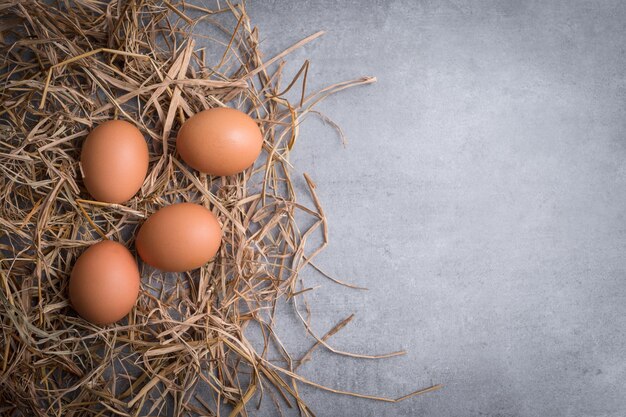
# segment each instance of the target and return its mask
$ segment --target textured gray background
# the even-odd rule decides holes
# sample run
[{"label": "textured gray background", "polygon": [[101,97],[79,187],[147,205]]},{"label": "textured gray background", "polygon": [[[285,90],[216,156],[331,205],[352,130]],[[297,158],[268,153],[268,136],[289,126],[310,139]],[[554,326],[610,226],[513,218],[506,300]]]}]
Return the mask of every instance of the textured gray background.
[{"label": "textured gray background", "polygon": [[[362,75],[376,75],[378,84],[349,91],[328,100],[321,108],[344,128],[350,142],[344,150],[332,129],[311,118],[303,127],[294,157],[298,172],[308,172],[316,182],[330,221],[331,245],[319,263],[339,277],[370,288],[367,292],[350,291],[327,282],[311,273],[308,285],[326,284],[312,295],[315,327],[322,334],[352,311],[358,317],[331,342],[335,347],[368,354],[406,348],[407,356],[379,361],[350,360],[320,350],[301,371],[312,380],[339,388],[392,396],[435,383],[445,384],[445,389],[395,405],[343,397],[303,388],[303,393],[320,416],[626,416],[626,222],[626,3],[619,1],[342,1],[296,2],[285,0],[250,2],[247,9],[260,29],[267,57],[320,28],[329,33],[292,56],[293,72],[307,57],[312,60],[310,80],[313,87]],[[311,346],[288,322],[281,335],[297,353]]]}]

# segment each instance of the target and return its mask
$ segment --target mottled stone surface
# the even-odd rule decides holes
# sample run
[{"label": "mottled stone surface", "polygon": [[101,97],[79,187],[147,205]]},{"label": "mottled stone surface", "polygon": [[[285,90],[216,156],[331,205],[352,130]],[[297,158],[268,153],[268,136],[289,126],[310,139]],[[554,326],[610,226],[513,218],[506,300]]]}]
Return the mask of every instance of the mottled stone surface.
[{"label": "mottled stone surface", "polygon": [[[292,55],[291,74],[307,59],[311,59],[310,87],[363,75],[378,76],[378,84],[349,91],[329,99],[319,108],[342,126],[350,142],[345,150],[333,130],[312,118],[303,125],[293,159],[299,173],[307,171],[316,182],[330,221],[331,244],[318,263],[336,276],[371,289],[361,292],[338,287],[311,272],[306,278],[308,285],[325,285],[311,294],[314,328],[322,334],[352,311],[357,319],[331,340],[335,347],[364,354],[406,349],[407,356],[380,361],[345,359],[320,350],[301,372],[312,380],[339,388],[392,396],[435,383],[446,384],[444,390],[398,404],[383,404],[301,388],[318,416],[488,416],[495,417],[626,416],[626,6],[622,1],[336,1],[296,2],[284,0],[250,2],[247,9],[260,29],[267,57],[319,29],[327,30],[326,36]],[[311,345],[286,311],[279,334],[295,352],[303,352]]]}]

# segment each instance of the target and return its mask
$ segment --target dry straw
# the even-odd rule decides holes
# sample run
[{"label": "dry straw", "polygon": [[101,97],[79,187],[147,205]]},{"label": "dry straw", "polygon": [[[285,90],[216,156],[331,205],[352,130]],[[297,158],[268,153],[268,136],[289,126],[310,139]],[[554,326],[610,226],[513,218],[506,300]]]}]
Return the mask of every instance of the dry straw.
[{"label": "dry straw", "polygon": [[[296,140],[300,121],[316,112],[312,107],[334,92],[376,81],[368,77],[335,84],[314,93],[306,92],[307,62],[291,82],[282,82],[285,55],[322,35],[317,32],[265,62],[259,51],[259,36],[243,6],[226,3],[213,11],[194,5],[148,0],[120,1],[79,1],[5,0],[0,2],[2,55],[0,71],[0,327],[0,415],[79,416],[195,415],[253,414],[260,400],[272,402],[280,413],[291,407],[302,415],[314,415],[298,392],[302,383],[345,395],[395,402],[440,387],[436,386],[394,400],[325,388],[295,373],[320,345],[342,355],[370,358],[377,357],[336,351],[326,340],[347,324],[352,315],[321,337],[312,332],[300,270],[318,268],[313,260],[327,244],[327,222],[311,178],[298,179],[309,189],[310,207],[298,201],[290,175],[289,152]],[[134,230],[151,212],[175,201],[193,201],[211,208],[223,224],[224,242],[215,261],[192,273],[166,275],[142,265],[143,283],[139,301],[127,320],[104,327],[94,326],[77,316],[67,302],[67,281],[74,261],[85,248],[103,238],[118,240],[132,249]],[[245,173],[227,178],[208,177],[191,170],[176,157],[174,139],[181,122],[201,109],[227,105],[241,108],[257,120],[264,134],[264,161]],[[94,125],[114,117],[134,122],[148,139],[151,155],[150,171],[138,195],[124,206],[91,201],[82,186],[78,158],[82,139]],[[301,359],[291,357],[274,331],[274,317],[281,302],[292,306],[315,344]],[[245,337],[247,326],[256,327],[262,343],[253,343]],[[298,97],[290,102],[285,95]]]}]

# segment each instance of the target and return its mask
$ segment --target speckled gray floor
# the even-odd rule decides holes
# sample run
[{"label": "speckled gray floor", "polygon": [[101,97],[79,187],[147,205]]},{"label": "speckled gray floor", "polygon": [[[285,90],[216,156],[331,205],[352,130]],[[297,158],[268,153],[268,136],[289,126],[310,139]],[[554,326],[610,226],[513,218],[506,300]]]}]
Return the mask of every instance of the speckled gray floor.
[{"label": "speckled gray floor", "polygon": [[[313,87],[362,75],[375,75],[380,82],[330,98],[321,108],[344,128],[350,142],[344,150],[332,129],[311,118],[304,126],[293,158],[299,171],[308,172],[316,182],[330,221],[332,244],[319,263],[339,277],[370,288],[368,292],[351,291],[328,283],[311,273],[306,282],[325,286],[312,294],[315,327],[321,334],[352,311],[358,318],[331,341],[337,348],[369,354],[405,348],[407,356],[377,362],[345,359],[320,350],[302,370],[308,378],[334,387],[392,396],[435,383],[446,384],[444,390],[398,404],[385,404],[343,397],[304,388],[303,393],[319,416],[489,416],[493,417],[626,416],[626,3],[619,1],[337,1],[295,2],[285,0],[249,2],[248,10],[259,28],[268,57],[319,28],[328,31],[323,38],[293,55],[293,72],[307,58],[313,60],[309,78]],[[310,347],[287,316],[280,334],[297,353]]]}]

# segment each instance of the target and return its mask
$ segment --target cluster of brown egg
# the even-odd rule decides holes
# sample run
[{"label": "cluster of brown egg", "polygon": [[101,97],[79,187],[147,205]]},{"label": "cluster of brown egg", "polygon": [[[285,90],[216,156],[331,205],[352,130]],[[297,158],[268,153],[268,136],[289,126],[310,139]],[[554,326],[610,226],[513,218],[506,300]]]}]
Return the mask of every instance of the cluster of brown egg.
[{"label": "cluster of brown egg", "polygon": [[[222,233],[218,218],[208,209],[195,203],[176,203],[162,208],[150,216],[140,228],[135,241],[136,250],[142,261],[165,272],[181,272],[201,267],[215,256],[221,244]],[[118,321],[130,312],[139,296],[140,275],[136,260],[126,246],[111,240],[105,240],[91,246],[77,259],[70,276],[69,295],[72,306],[84,318],[96,324],[106,324]],[[256,122],[246,114],[232,108],[214,108],[197,113],[183,124],[178,134],[176,144],[179,155],[189,166],[203,173],[218,176],[226,176],[239,173],[252,165],[262,150],[263,136]],[[83,145],[80,164],[84,185],[93,198],[102,202],[124,204],[139,191],[146,177],[149,164],[149,153],[147,143],[140,131],[131,122],[112,120],[101,124],[88,135]]]}]

